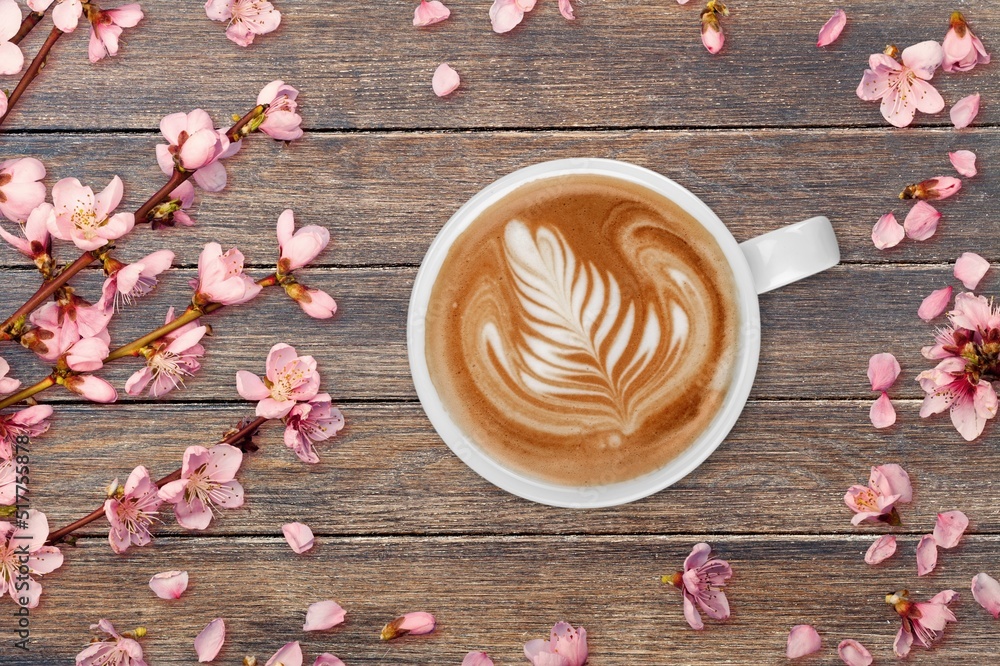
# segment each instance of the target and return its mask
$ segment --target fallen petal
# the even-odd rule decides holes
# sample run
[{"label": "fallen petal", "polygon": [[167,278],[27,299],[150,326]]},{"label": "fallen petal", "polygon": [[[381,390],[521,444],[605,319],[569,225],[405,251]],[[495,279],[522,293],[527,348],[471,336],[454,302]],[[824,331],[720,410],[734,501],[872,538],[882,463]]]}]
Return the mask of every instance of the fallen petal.
[{"label": "fallen petal", "polygon": [[460,76],[448,63],[443,63],[435,70],[432,81],[432,87],[435,94],[439,97],[444,97],[455,91],[460,86]]},{"label": "fallen petal", "polygon": [[847,14],[841,9],[837,9],[829,20],[824,25],[821,29],[818,36],[817,47],[824,47],[834,42],[841,34],[847,22]]},{"label": "fallen petal", "polygon": [[886,249],[896,246],[903,238],[905,234],[903,226],[898,223],[893,213],[890,212],[882,216],[874,226],[872,232],[872,240],[877,249]]},{"label": "fallen petal", "polygon": [[900,365],[895,357],[890,353],[880,353],[874,355],[870,358],[867,375],[871,383],[872,391],[885,391],[892,385],[899,375],[901,371]]},{"label": "fallen petal", "polygon": [[873,658],[869,651],[861,644],[857,641],[852,639],[846,639],[839,644],[838,649],[838,654],[843,662],[849,666],[870,666],[873,662]]},{"label": "fallen petal", "polygon": [[968,150],[960,150],[958,151],[949,153],[949,158],[956,171],[961,175],[967,177],[972,177],[977,175],[976,160],[976,154]]},{"label": "fallen petal", "polygon": [[412,612],[396,618],[384,626],[381,631],[381,639],[385,641],[391,640],[408,634],[419,635],[430,633],[434,630],[436,622],[432,614],[424,612]]},{"label": "fallen petal", "polygon": [[954,267],[954,274],[963,284],[970,291],[975,290],[981,280],[989,269],[990,265],[988,261],[978,254],[970,252],[965,252],[958,258]]},{"label": "fallen petal", "polygon": [[956,510],[938,514],[937,519],[933,533],[934,540],[937,546],[946,549],[950,549],[956,547],[967,528],[969,524],[969,520],[963,512]]},{"label": "fallen petal", "polygon": [[887,393],[883,391],[881,395],[872,405],[870,409],[870,419],[874,427],[878,429],[882,429],[892,426],[896,421],[896,413]]},{"label": "fallen petal", "polygon": [[308,608],[305,623],[303,627],[303,631],[319,631],[328,629],[338,625],[344,622],[346,616],[346,612],[337,602],[330,600],[312,603]]},{"label": "fallen petal", "polygon": [[209,623],[199,634],[195,639],[194,644],[198,657],[198,661],[203,663],[213,661],[216,657],[221,649],[225,639],[225,626],[223,618],[217,618]]},{"label": "fallen petal", "polygon": [[904,229],[907,236],[914,240],[923,241],[933,236],[936,231],[941,215],[936,209],[925,201],[920,200],[911,208],[904,221]]},{"label": "fallen petal", "polygon": [[950,111],[950,118],[955,128],[961,129],[969,126],[978,114],[980,103],[980,94],[976,93],[960,100],[954,104]]},{"label": "fallen petal", "polygon": [[822,641],[817,631],[810,625],[803,625],[794,626],[788,636],[787,642],[786,655],[788,659],[793,659],[817,652],[821,647]]},{"label": "fallen petal", "polygon": [[187,571],[168,571],[156,574],[149,580],[149,586],[156,595],[162,599],[178,599],[188,586],[189,579]]},{"label": "fallen petal", "polygon": [[916,556],[918,576],[923,576],[933,571],[936,566],[937,560],[937,545],[933,535],[924,535],[918,544],[916,551]]},{"label": "fallen petal", "polygon": [[469,652],[462,661],[461,666],[494,666],[494,663],[486,653],[481,651],[474,652]]},{"label": "fallen petal", "polygon": [[314,544],[314,536],[311,530],[307,525],[297,522],[293,522],[282,526],[283,533],[286,540],[294,552],[301,554],[311,549]]},{"label": "fallen petal", "polygon": [[953,289],[950,285],[946,287],[934,291],[923,300],[918,310],[918,316],[923,320],[929,322],[942,314],[947,308],[952,296]]},{"label": "fallen petal", "polygon": [[894,555],[897,549],[896,537],[892,535],[883,535],[874,541],[866,553],[865,560],[869,565],[876,565]]},{"label": "fallen petal", "polygon": [[1000,583],[995,579],[985,573],[980,573],[973,578],[971,587],[973,596],[980,605],[996,618],[1000,618]]}]

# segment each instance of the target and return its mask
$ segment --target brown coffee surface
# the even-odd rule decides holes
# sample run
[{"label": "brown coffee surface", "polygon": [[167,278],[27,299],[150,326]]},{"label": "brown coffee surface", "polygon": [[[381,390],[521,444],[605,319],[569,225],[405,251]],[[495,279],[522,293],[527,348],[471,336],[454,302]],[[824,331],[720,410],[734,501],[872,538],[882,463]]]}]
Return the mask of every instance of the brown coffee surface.
[{"label": "brown coffee surface", "polygon": [[489,455],[506,467],[533,477],[565,485],[601,485],[631,479],[656,470],[688,448],[716,416],[728,390],[737,353],[739,319],[737,291],[729,264],[713,236],[674,202],[639,185],[608,176],[570,175],[543,179],[518,188],[479,216],[451,247],[432,290],[426,321],[426,355],[432,382],[454,422]]}]

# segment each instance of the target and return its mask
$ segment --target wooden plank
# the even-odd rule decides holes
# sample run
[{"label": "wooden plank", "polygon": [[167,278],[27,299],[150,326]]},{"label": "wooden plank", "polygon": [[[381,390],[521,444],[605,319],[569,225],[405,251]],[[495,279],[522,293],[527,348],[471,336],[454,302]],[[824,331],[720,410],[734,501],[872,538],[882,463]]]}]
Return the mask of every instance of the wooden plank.
[{"label": "wooden plank", "polygon": [[[1000,176],[988,166],[1000,161],[1000,132],[994,130],[896,132],[881,130],[550,132],[311,134],[287,147],[262,137],[252,137],[240,154],[229,161],[230,185],[223,193],[199,195],[196,228],[137,232],[122,243],[125,257],[136,257],[162,247],[173,247],[185,263],[195,264],[200,246],[211,240],[241,247],[253,262],[268,263],[274,255],[273,226],[283,208],[293,208],[302,224],[322,224],[330,229],[334,242],[321,261],[335,265],[418,264],[437,231],[464,202],[490,182],[520,167],[550,159],[589,156],[628,160],[671,177],[694,192],[719,214],[739,241],[816,214],[828,215],[836,227],[845,262],[908,262],[953,261],[962,251],[977,251],[993,261],[1000,260],[1000,246],[989,230],[998,220],[990,203],[1000,190]],[[125,210],[134,210],[166,181],[153,160],[156,136],[119,134],[85,135],[6,136],[0,144],[3,158],[34,154],[49,167],[49,184],[70,175],[100,187],[118,173],[126,183]],[[907,240],[890,251],[876,251],[870,239],[872,227],[881,214],[894,209],[901,223],[910,204],[896,198],[904,185],[937,175],[954,174],[946,153],[962,148],[977,151],[982,174],[966,182],[962,193],[937,205],[945,216],[934,239],[921,243]],[[0,251],[2,265],[25,265],[23,259],[4,246]]]},{"label": "wooden plank", "polygon": [[[313,128],[550,127],[884,125],[876,104],[859,101],[855,93],[870,53],[881,51],[886,44],[944,38],[950,9],[930,0],[908,2],[904,11],[887,12],[865,0],[841,1],[851,21],[840,42],[822,51],[815,48],[816,33],[832,12],[833,4],[795,10],[779,0],[732,6],[732,15],[723,21],[727,37],[724,52],[711,57],[699,41],[701,3],[577,2],[578,21],[568,22],[559,16],[555,3],[541,3],[512,34],[496,36],[489,26],[487,2],[452,3],[452,19],[427,31],[411,26],[414,3],[410,0],[338,5],[297,0],[276,3],[284,15],[281,28],[244,50],[224,38],[225,24],[209,21],[198,6],[182,13],[170,2],[146,2],[147,18],[127,36],[120,56],[93,66],[86,59],[86,29],[56,45],[48,67],[11,118],[10,128],[155,128],[163,114],[201,106],[220,119],[250,109],[262,84],[279,77],[301,88],[306,125]],[[978,90],[988,100],[1000,93],[997,81],[981,68],[961,76],[939,75],[933,80],[949,103]],[[980,2],[966,14],[988,47],[1000,39],[1000,7]],[[447,100],[436,99],[429,86],[433,71],[442,60],[450,62],[462,74],[463,87]],[[45,20],[24,43],[29,58],[36,52],[52,24]],[[978,123],[997,123],[1000,111],[986,104]],[[946,112],[917,122],[949,125]]]},{"label": "wooden plank", "polygon": [[[855,265],[839,267],[760,298],[763,344],[753,396],[760,399],[865,398],[871,396],[865,372],[870,355],[884,351],[895,353],[905,372],[890,392],[893,398],[923,398],[914,376],[932,365],[920,356],[920,347],[931,342],[935,327],[916,318],[916,310],[927,293],[953,281],[950,266],[898,266],[891,268]],[[183,390],[170,395],[173,400],[238,400],[233,379],[238,368],[262,371],[267,351],[277,342],[292,341],[300,352],[314,355],[320,362],[327,390],[338,398],[360,399],[415,398],[405,348],[406,311],[415,268],[367,269],[316,269],[303,272],[303,282],[329,291],[339,302],[339,312],[332,320],[318,321],[307,318],[283,292],[274,288],[247,305],[225,310],[205,319],[214,329],[204,369]],[[123,344],[158,327],[170,304],[182,309],[191,299],[187,281],[196,274],[192,269],[178,269],[169,274],[154,294],[111,323],[114,343]],[[27,351],[7,342],[0,351],[15,369],[13,376],[31,383],[45,375]],[[11,312],[30,295],[25,272],[1,271],[0,280],[12,286],[0,296],[2,311]],[[103,374],[121,387],[138,362],[125,359],[108,367]],[[100,273],[90,270],[80,282],[80,293],[97,301]],[[995,293],[1000,277],[994,272],[982,282],[983,293]],[[65,399],[70,395],[63,391],[52,391],[47,399]]]},{"label": "wooden plank", "polygon": [[[735,573],[727,590],[733,617],[722,625],[709,620],[701,633],[686,627],[677,591],[658,582],[661,575],[674,572],[700,536],[677,537],[555,538],[319,538],[313,552],[297,557],[280,538],[167,539],[145,552],[118,558],[103,543],[87,540],[68,552],[65,567],[45,577],[41,605],[31,613],[32,651],[13,654],[14,617],[5,611],[1,620],[6,664],[26,666],[66,662],[86,644],[89,624],[104,616],[121,628],[145,625],[149,633],[142,642],[149,664],[193,664],[193,639],[209,620],[223,616],[228,631],[219,663],[237,664],[244,654],[256,654],[259,664],[286,641],[301,640],[309,664],[319,651],[332,651],[350,665],[419,664],[458,664],[468,650],[484,649],[500,664],[523,664],[523,642],[544,635],[557,619],[586,627],[593,665],[661,666],[665,664],[783,664],[787,631],[798,623],[814,624],[824,638],[824,649],[808,663],[837,665],[836,644],[851,636],[866,645],[879,663],[894,663],[890,647],[900,621],[882,599],[886,593],[907,585],[918,600],[952,587],[961,595],[954,607],[958,622],[947,627],[944,641],[929,652],[915,647],[913,660],[922,664],[992,663],[998,632],[996,622],[972,600],[968,585],[973,574],[995,567],[998,537],[971,537],[943,555],[937,571],[928,578],[916,579],[912,543],[902,545],[896,557],[875,568],[862,562],[868,539],[837,537],[723,537],[709,540],[719,555],[731,562]],[[388,645],[377,640],[378,631],[389,618],[416,609],[435,612],[439,625],[432,635],[402,638]],[[331,597],[347,609],[347,623],[328,632],[301,632],[306,606]],[[191,585],[181,599],[169,602],[155,598],[145,585],[153,573],[172,568],[189,571]]]},{"label": "wooden plank", "polygon": [[[964,445],[946,417],[919,423],[915,401],[899,403],[900,424],[887,432],[874,430],[867,421],[867,402],[792,401],[788,402],[751,402],[729,438],[698,470],[668,490],[628,506],[584,512],[546,507],[525,501],[499,490],[472,472],[441,442],[417,404],[354,403],[342,405],[348,427],[335,439],[317,446],[322,462],[312,467],[299,462],[281,441],[281,424],[268,424],[257,439],[262,449],[248,457],[239,478],[247,490],[247,509],[223,512],[210,533],[246,536],[277,528],[285,517],[295,515],[318,533],[342,535],[384,534],[663,533],[835,533],[872,535],[879,527],[854,528],[842,498],[849,485],[867,482],[869,466],[893,462],[905,465],[915,486],[915,502],[901,508],[903,523],[899,533],[924,534],[932,530],[937,512],[958,509],[968,513],[975,533],[1000,533],[1000,512],[991,480],[999,473],[994,447],[986,443]],[[123,481],[136,464],[145,464],[157,478],[178,468],[185,445],[208,444],[252,410],[240,406],[156,404],[111,407],[60,406],[49,434],[34,441],[32,457],[31,500],[59,526],[74,521],[103,502],[104,488],[116,476]],[[185,534],[170,516],[158,533]],[[103,520],[85,532],[92,535],[107,534]]]}]

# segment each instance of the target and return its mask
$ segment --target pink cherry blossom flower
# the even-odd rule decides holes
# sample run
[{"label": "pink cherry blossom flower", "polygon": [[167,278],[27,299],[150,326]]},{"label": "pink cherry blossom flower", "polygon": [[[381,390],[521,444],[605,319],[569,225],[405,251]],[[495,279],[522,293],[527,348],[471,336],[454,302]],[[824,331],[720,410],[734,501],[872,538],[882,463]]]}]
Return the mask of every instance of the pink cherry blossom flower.
[{"label": "pink cherry blossom flower", "polygon": [[829,45],[838,39],[846,25],[847,19],[846,13],[841,9],[837,9],[829,20],[824,25],[821,29],[818,36],[817,47],[824,47]]},{"label": "pink cherry blossom flower", "polygon": [[523,19],[524,14],[531,11],[536,4],[536,0],[494,0],[489,12],[492,27],[495,32],[500,34],[508,32],[518,25]]},{"label": "pink cherry blossom flower", "polygon": [[[185,378],[193,376],[201,367],[199,360],[204,354],[205,350],[200,341],[207,332],[207,327],[199,325],[198,319],[181,327],[152,343],[139,351],[145,356],[146,366],[132,374],[124,386],[128,395],[138,395],[150,384],[149,396],[158,398],[183,385]],[[165,323],[169,323],[175,319],[173,306],[168,311]]]},{"label": "pink cherry blossom flower", "polygon": [[985,573],[979,573],[972,580],[971,590],[974,598],[981,606],[996,618],[1000,618],[1000,582],[989,575]]},{"label": "pink cherry blossom flower", "polygon": [[989,64],[990,56],[986,51],[981,41],[970,29],[961,12],[955,11],[950,17],[950,27],[942,43],[944,54],[942,69],[947,72],[962,72],[971,70],[978,64]]},{"label": "pink cherry blossom flower", "polygon": [[870,410],[870,420],[876,428],[886,428],[894,424],[896,420],[896,413],[886,391],[894,383],[900,372],[900,366],[894,356],[888,353],[881,353],[871,357],[869,362],[868,375],[872,390],[881,393],[880,397],[874,402]]},{"label": "pink cherry blossom flower", "polygon": [[8,522],[0,521],[0,597],[7,593],[17,605],[29,608],[37,607],[42,590],[41,586],[34,577],[50,573],[63,565],[63,556],[57,547],[44,545],[49,535],[49,526],[45,514],[34,509],[26,509],[27,515],[22,527],[18,527]]},{"label": "pink cherry blossom flower", "polygon": [[189,579],[188,572],[174,570],[155,574],[149,581],[149,586],[156,596],[162,599],[169,600],[178,599],[188,587]]},{"label": "pink cherry blossom flower", "polygon": [[891,535],[883,535],[874,541],[866,553],[865,558],[866,563],[872,565],[876,565],[887,559],[895,554],[897,547],[896,537]]},{"label": "pink cherry blossom flower", "polygon": [[49,423],[45,420],[52,416],[53,410],[50,405],[33,405],[12,414],[0,415],[0,459],[11,459],[14,454],[18,437],[27,437],[31,439],[45,433],[49,428]]},{"label": "pink cherry blossom flower", "polygon": [[303,655],[299,641],[287,643],[274,654],[265,664],[265,666],[302,666],[303,662]]},{"label": "pink cherry blossom flower", "polygon": [[193,205],[195,194],[194,185],[189,181],[184,181],[170,193],[168,200],[153,209],[149,218],[153,229],[177,226],[193,226],[195,222],[188,212]]},{"label": "pink cherry blossom flower", "polygon": [[265,86],[258,95],[257,101],[258,105],[266,105],[263,122],[257,127],[262,131],[276,140],[291,141],[299,139],[304,134],[301,128],[302,118],[297,112],[297,102],[298,90],[280,80],[276,80]]},{"label": "pink cherry blossom flower", "polygon": [[969,520],[963,512],[956,510],[938,514],[933,534],[934,541],[939,548],[950,549],[956,547],[969,524]]},{"label": "pink cherry blossom flower", "polygon": [[254,40],[256,36],[273,32],[280,25],[281,15],[267,0],[208,0],[205,5],[206,14],[211,19],[217,21],[229,21],[225,35],[236,44],[245,47],[249,46]]},{"label": "pink cherry blossom flower", "polygon": [[136,639],[143,637],[146,633],[145,628],[139,628],[133,631],[118,633],[109,620],[102,619],[96,624],[91,626],[91,630],[99,633],[99,637],[93,641],[82,651],[76,655],[76,666],[147,666],[147,662],[143,658],[143,649]]},{"label": "pink cherry blossom flower", "polygon": [[88,12],[91,28],[88,55],[91,62],[95,63],[108,56],[116,56],[119,49],[119,39],[124,28],[135,27],[144,16],[139,4],[133,3],[109,10],[94,9]]},{"label": "pink cherry blossom flower", "polygon": [[896,637],[893,647],[894,653],[901,658],[908,656],[913,642],[930,649],[933,643],[941,639],[947,623],[958,621],[947,605],[958,595],[952,590],[943,591],[926,602],[911,602],[907,590],[901,590],[886,596],[886,602],[893,607],[901,619],[902,625]]},{"label": "pink cherry blossom flower", "polygon": [[314,537],[311,529],[305,524],[298,522],[293,522],[282,525],[282,530],[284,537],[291,548],[295,553],[300,554],[312,549],[314,545]]},{"label": "pink cherry blossom flower", "polygon": [[988,261],[976,253],[966,252],[958,258],[954,267],[954,276],[961,281],[966,288],[971,291],[975,289],[990,267],[990,265]]},{"label": "pink cherry blossom flower", "polygon": [[873,662],[873,658],[869,651],[858,641],[851,639],[845,639],[838,646],[838,654],[842,661],[848,666],[870,666]]},{"label": "pink cherry blossom flower", "polygon": [[331,599],[311,604],[308,608],[303,631],[320,631],[329,629],[344,622],[346,617],[346,611],[336,602]]},{"label": "pink cherry blossom flower", "polygon": [[320,376],[316,369],[316,360],[311,356],[298,356],[294,348],[283,343],[272,346],[266,361],[266,383],[257,376],[247,371],[238,371],[236,379],[239,394],[246,399],[259,401],[256,410],[257,416],[272,419],[282,418],[291,411],[297,402],[309,401],[317,395],[320,382]]},{"label": "pink cherry blossom flower", "polygon": [[945,287],[934,291],[923,299],[920,306],[917,311],[918,317],[927,322],[932,320],[939,316],[946,310],[954,289],[950,286]]},{"label": "pink cherry blossom flower", "polygon": [[176,113],[165,116],[160,123],[161,132],[169,143],[156,145],[157,161],[163,173],[170,175],[176,168],[185,171],[194,171],[193,179],[203,190],[216,193],[225,187],[227,180],[225,168],[221,161],[238,151],[239,143],[231,144],[225,132],[216,129],[209,115],[201,109],[196,109],[189,113]]},{"label": "pink cherry blossom flower", "polygon": [[891,212],[880,217],[878,221],[873,228],[871,237],[874,244],[877,249],[884,249],[895,247],[903,238],[905,234],[903,226],[898,223],[893,213]]},{"label": "pink cherry blossom flower", "polygon": [[725,37],[719,19],[720,16],[729,16],[728,8],[722,3],[717,0],[710,0],[701,14],[701,37],[703,44],[708,51],[713,54],[719,53],[724,45]]},{"label": "pink cherry blossom flower", "polygon": [[55,237],[62,240],[71,240],[79,249],[87,251],[97,249],[131,231],[135,222],[133,213],[112,213],[122,200],[123,186],[120,178],[116,175],[107,187],[99,194],[95,195],[92,189],[83,185],[75,178],[66,178],[59,181],[52,188],[55,218],[49,220],[49,232]]},{"label": "pink cherry blossom flower", "polygon": [[931,114],[940,112],[944,107],[944,100],[934,87],[929,83],[936,69],[941,65],[944,55],[941,45],[934,41],[925,41],[906,48],[902,53],[902,64],[886,53],[872,54],[869,59],[869,65],[856,91],[859,98],[868,101],[881,100],[881,111],[884,118],[896,127],[905,127],[911,123],[917,110]]},{"label": "pink cherry blossom flower", "polygon": [[896,463],[872,467],[868,486],[855,485],[848,489],[844,497],[845,504],[856,514],[852,519],[852,524],[857,525],[865,521],[876,521],[899,525],[899,518],[895,506],[896,502],[905,503],[912,501],[912,486],[907,473]]},{"label": "pink cherry blossom flower", "polygon": [[175,514],[179,524],[187,529],[202,530],[207,528],[213,517],[212,508],[234,509],[242,506],[244,500],[242,485],[234,478],[242,462],[243,453],[237,448],[227,444],[218,444],[209,449],[196,445],[187,447],[183,460],[181,478],[166,484],[158,490],[160,498],[174,505]]},{"label": "pink cherry blossom flower", "polygon": [[732,567],[723,559],[710,559],[711,547],[706,543],[697,543],[684,561],[684,570],[662,579],[680,589],[682,593],[685,618],[693,629],[700,630],[705,628],[698,608],[713,619],[724,620],[729,617],[730,611],[727,598],[722,589],[732,574]]},{"label": "pink cherry blossom flower", "polygon": [[412,612],[396,618],[384,626],[381,631],[381,639],[385,641],[391,640],[406,635],[421,635],[429,633],[433,631],[435,627],[435,619],[432,614],[424,612]]},{"label": "pink cherry blossom flower", "polygon": [[136,300],[149,294],[157,284],[156,276],[170,268],[175,255],[170,250],[161,250],[152,253],[132,264],[127,265],[109,257],[105,259],[105,266],[108,276],[103,286],[101,303],[106,309],[120,310],[123,303],[131,306]]},{"label": "pink cherry blossom flower", "polygon": [[13,460],[0,458],[0,506],[9,507],[17,503],[17,476],[15,472]]},{"label": "pink cherry blossom flower", "polygon": [[300,307],[305,313],[311,317],[319,319],[326,319],[332,317],[337,311],[336,301],[328,294],[321,290],[308,287],[297,282],[293,281],[283,285],[285,291]]},{"label": "pink cherry blossom flower", "polygon": [[967,177],[973,177],[977,175],[976,162],[976,154],[968,150],[961,150],[949,153],[949,158],[953,166],[960,175]]},{"label": "pink cherry blossom flower", "polygon": [[918,241],[927,240],[935,234],[941,215],[936,209],[925,201],[918,201],[911,209],[905,218],[903,226],[907,236]]},{"label": "pink cherry blossom flower", "polygon": [[801,624],[792,628],[787,638],[786,655],[787,659],[794,659],[817,652],[821,647],[822,641],[817,631],[810,625]]},{"label": "pink cherry blossom flower", "polygon": [[439,97],[444,97],[455,91],[460,86],[460,77],[457,71],[453,69],[448,63],[442,63],[437,68],[434,73],[432,80],[432,88],[435,94]]},{"label": "pink cherry blossom flower", "polygon": [[957,129],[962,129],[969,126],[978,114],[980,105],[980,93],[974,94],[963,98],[954,104],[950,111],[950,117],[954,127]]},{"label": "pink cherry blossom flower", "polygon": [[323,653],[318,655],[312,666],[346,666],[346,664],[336,656],[329,653]]},{"label": "pink cherry blossom flower", "polygon": [[0,214],[10,220],[19,223],[26,222],[31,212],[44,202],[46,190],[42,180],[46,174],[45,166],[36,158],[21,158],[0,162]]},{"label": "pink cherry blossom flower", "polygon": [[415,8],[414,12],[413,25],[417,27],[423,27],[437,23],[446,20],[450,15],[450,9],[438,0],[421,0],[420,4]]},{"label": "pink cherry blossom flower", "polygon": [[212,662],[216,657],[224,644],[226,632],[225,624],[223,618],[216,618],[209,623],[198,635],[194,641],[194,646],[200,663]]},{"label": "pink cherry blossom flower", "polygon": [[0,356],[0,395],[12,393],[21,385],[20,380],[14,379],[6,376],[10,369],[8,362]]},{"label": "pink cherry blossom flower", "polygon": [[118,554],[125,553],[130,546],[144,546],[150,544],[151,538],[150,527],[159,514],[157,510],[162,502],[158,495],[158,490],[145,467],[140,465],[131,472],[124,487],[119,487],[115,479],[114,487],[104,505],[104,512],[110,526],[108,539],[113,551]]},{"label": "pink cherry blossom flower", "polygon": [[319,462],[319,458],[314,449],[314,442],[327,440],[332,437],[344,427],[345,421],[340,410],[332,406],[330,394],[322,393],[307,401],[297,403],[284,418],[285,425],[284,442],[303,462],[314,464]]},{"label": "pink cherry blossom flower", "polygon": [[245,303],[258,295],[262,288],[243,272],[244,256],[238,249],[233,248],[223,253],[220,244],[212,242],[207,244],[199,256],[197,281],[195,287],[194,301],[199,304],[218,303],[225,305],[235,305]]},{"label": "pink cherry blossom flower", "polygon": [[962,186],[961,180],[953,177],[942,176],[925,180],[919,183],[905,187],[899,195],[900,199],[938,200],[947,198],[958,192]]},{"label": "pink cherry blossom flower", "polygon": [[933,535],[924,535],[920,540],[916,549],[916,557],[918,576],[923,576],[933,571],[936,566],[938,554],[937,547]]},{"label": "pink cherry blossom flower", "polygon": [[13,235],[0,227],[0,236],[19,252],[33,260],[36,260],[36,265],[48,258],[51,247],[51,241],[48,226],[50,218],[54,218],[54,207],[48,203],[42,203],[29,213],[27,220],[22,229],[23,237]]},{"label": "pink cherry blossom flower", "polygon": [[924,348],[922,352],[925,358],[940,361],[935,368],[920,373],[917,379],[926,394],[920,413],[922,418],[949,410],[954,425],[965,440],[970,441],[982,434],[986,421],[996,416],[998,404],[997,395],[991,383],[982,377],[984,371],[992,372],[996,363],[993,350],[1000,342],[1000,312],[983,297],[964,292],[955,298],[955,307],[949,314],[950,327],[939,330],[935,337],[935,344]]},{"label": "pink cherry blossom flower", "polygon": [[94,375],[73,375],[65,378],[63,382],[64,386],[69,390],[93,402],[105,404],[117,401],[117,392],[111,384],[104,380],[95,376]]},{"label": "pink cherry blossom flower", "polygon": [[461,666],[494,666],[494,663],[486,653],[481,651],[468,652],[461,664]]},{"label": "pink cherry blossom flower", "polygon": [[279,247],[278,276],[290,273],[311,263],[328,245],[330,238],[328,229],[315,225],[308,225],[295,232],[294,213],[291,209],[287,209],[281,213],[278,219],[276,231]]},{"label": "pink cherry blossom flower", "polygon": [[551,630],[549,641],[535,639],[527,642],[524,647],[525,657],[535,666],[583,666],[586,662],[589,655],[587,641],[586,630],[582,627],[574,629],[568,622],[558,622]]},{"label": "pink cherry blossom flower", "polygon": [[[24,57],[18,45],[11,43],[10,39],[16,35],[22,22],[22,15],[20,7],[15,0],[0,0],[0,75],[13,75],[19,73],[23,67]],[[0,116],[5,113],[5,109],[0,110]]]}]

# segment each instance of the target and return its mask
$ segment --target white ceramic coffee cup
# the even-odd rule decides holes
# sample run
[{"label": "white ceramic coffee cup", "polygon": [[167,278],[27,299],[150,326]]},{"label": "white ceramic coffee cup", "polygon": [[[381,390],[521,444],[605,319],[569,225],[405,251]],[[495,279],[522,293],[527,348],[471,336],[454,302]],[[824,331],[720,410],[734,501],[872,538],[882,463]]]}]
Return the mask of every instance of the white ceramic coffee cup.
[{"label": "white ceramic coffee cup", "polygon": [[[493,484],[523,498],[548,505],[577,508],[612,506],[634,501],[668,487],[694,470],[721,444],[737,420],[750,393],[758,364],[761,330],[757,295],[828,269],[840,262],[839,247],[832,227],[827,217],[814,217],[738,244],[721,220],[699,198],[675,182],[653,171],[629,163],[604,159],[579,158],[551,161],[523,168],[500,179],[479,192],[452,216],[431,244],[416,277],[409,306],[407,332],[408,352],[411,372],[421,404],[441,438],[469,467]],[[425,323],[431,291],[452,243],[490,206],[525,184],[547,178],[574,174],[589,174],[609,176],[647,187],[678,204],[712,233],[729,262],[737,285],[740,327],[738,338],[739,349],[730,388],[715,418],[687,450],[657,470],[631,480],[600,486],[567,486],[536,479],[506,467],[485,453],[451,418],[431,380],[425,355]]]}]

